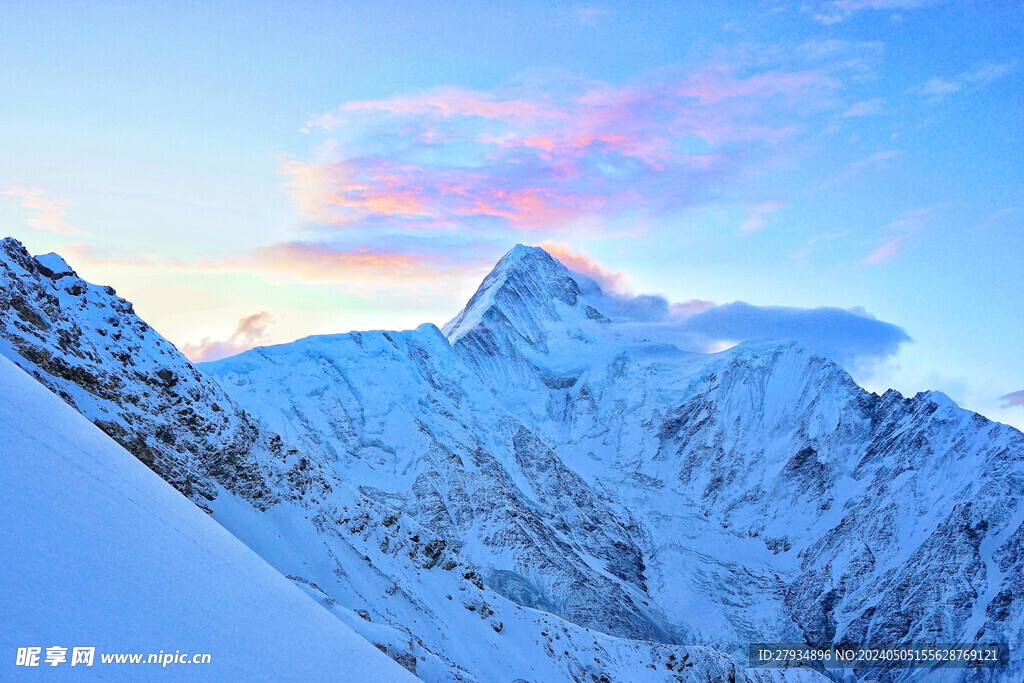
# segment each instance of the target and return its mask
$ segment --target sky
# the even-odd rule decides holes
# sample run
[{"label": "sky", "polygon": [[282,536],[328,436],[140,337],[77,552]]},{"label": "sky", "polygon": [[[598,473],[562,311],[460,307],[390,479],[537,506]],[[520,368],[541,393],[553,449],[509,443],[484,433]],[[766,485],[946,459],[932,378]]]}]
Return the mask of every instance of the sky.
[{"label": "sky", "polygon": [[783,335],[820,340],[868,390],[943,391],[963,406],[1023,428],[1024,421],[1024,4],[913,0],[774,0],[712,3],[596,2],[27,2],[12,0],[0,8],[0,233],[21,239],[34,254],[57,250],[86,280],[114,286],[146,320],[195,360],[313,334],[442,324],[456,314],[497,259],[517,242],[542,246],[624,297],[656,293],[684,323],[731,338]]}]

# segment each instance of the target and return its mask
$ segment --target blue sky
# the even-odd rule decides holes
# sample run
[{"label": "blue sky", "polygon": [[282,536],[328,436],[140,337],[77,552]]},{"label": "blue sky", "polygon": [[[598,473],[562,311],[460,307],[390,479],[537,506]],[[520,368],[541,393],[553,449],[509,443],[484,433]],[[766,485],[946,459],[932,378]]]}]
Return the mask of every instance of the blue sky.
[{"label": "blue sky", "polygon": [[33,251],[59,250],[87,279],[115,285],[154,326],[191,355],[319,333],[444,322],[460,308],[493,262],[514,243],[543,244],[629,293],[658,292],[670,301],[746,302],[761,307],[839,307],[898,326],[913,340],[850,369],[868,389],[938,390],[991,417],[1024,426],[1023,306],[1024,228],[1024,4],[910,0],[809,0],[796,2],[678,3],[106,3],[10,2],[0,8],[0,232],[18,237]]}]

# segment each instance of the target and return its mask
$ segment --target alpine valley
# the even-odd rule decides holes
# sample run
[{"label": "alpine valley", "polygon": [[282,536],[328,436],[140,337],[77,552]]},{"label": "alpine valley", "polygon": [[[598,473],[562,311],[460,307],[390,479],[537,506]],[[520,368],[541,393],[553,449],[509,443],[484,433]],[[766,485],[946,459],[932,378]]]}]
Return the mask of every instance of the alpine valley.
[{"label": "alpine valley", "polygon": [[[98,428],[86,441],[106,440],[127,461],[135,457],[207,515],[241,542],[346,627],[423,681],[1024,681],[1024,433],[960,408],[942,393],[876,395],[860,388],[840,365],[793,343],[745,343],[713,354],[692,350],[675,326],[628,317],[615,297],[539,248],[516,246],[501,259],[464,308],[445,326],[312,337],[194,366],[110,288],[87,283],[57,254],[33,257],[13,238],[0,242],[0,352]],[[794,642],[811,644],[1009,642],[1012,664],[1003,669],[748,669],[751,642]],[[375,662],[369,675],[353,659],[321,670],[325,681],[406,674]],[[4,458],[0,497],[19,481]],[[234,541],[204,528],[195,545]],[[131,575],[130,557],[106,572]],[[21,385],[2,374],[4,395]]]}]

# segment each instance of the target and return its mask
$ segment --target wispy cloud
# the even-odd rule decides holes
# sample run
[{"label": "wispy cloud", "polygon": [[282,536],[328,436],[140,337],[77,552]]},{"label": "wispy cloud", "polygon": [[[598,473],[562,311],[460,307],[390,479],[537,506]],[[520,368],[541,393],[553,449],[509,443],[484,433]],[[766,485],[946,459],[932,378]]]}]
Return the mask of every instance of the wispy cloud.
[{"label": "wispy cloud", "polygon": [[809,14],[818,22],[824,25],[830,25],[840,23],[856,13],[867,10],[896,12],[919,9],[930,6],[941,4],[946,0],[804,0],[800,6],[801,10]]},{"label": "wispy cloud", "polygon": [[676,72],[622,85],[555,77],[487,91],[448,87],[379,100],[348,102],[310,121],[308,129],[329,135],[309,159],[285,161],[286,187],[301,215],[312,223],[339,228],[374,227],[396,230],[561,230],[635,213],[658,216],[703,202],[709,189],[752,169],[757,160],[800,134],[808,117],[834,105],[833,96],[844,87],[840,78],[820,64],[791,69],[749,68],[723,62],[685,73]]},{"label": "wispy cloud", "polygon": [[979,89],[1005,77],[1014,71],[1019,63],[1017,59],[999,63],[992,62],[980,64],[969,70],[951,77],[935,77],[915,87],[911,91],[929,98],[933,101],[938,101],[945,97],[959,92]]},{"label": "wispy cloud", "polygon": [[624,293],[630,290],[630,278],[625,272],[613,270],[603,265],[584,251],[575,251],[568,245],[560,242],[546,241],[539,245],[546,251],[569,269],[575,273],[581,274],[593,280],[603,291],[611,293]]},{"label": "wispy cloud", "polygon": [[269,343],[268,327],[273,323],[273,318],[268,312],[264,311],[246,317],[239,320],[235,331],[228,339],[221,341],[205,338],[197,344],[185,344],[182,349],[182,353],[194,362],[212,361],[231,356],[250,349],[256,346]]},{"label": "wispy cloud", "polygon": [[990,212],[985,219],[978,224],[975,229],[980,232],[988,229],[1024,213],[1024,206],[1009,206]]},{"label": "wispy cloud", "polygon": [[883,167],[899,155],[899,150],[886,149],[878,151],[864,158],[852,162],[847,166],[846,171],[847,176],[855,175],[869,168]]},{"label": "wispy cloud", "polygon": [[597,24],[600,19],[608,15],[608,10],[606,7],[597,5],[575,5],[572,10],[572,15],[576,23],[587,26],[592,26]]},{"label": "wispy cloud", "polygon": [[865,157],[852,161],[834,177],[822,184],[827,186],[842,183],[867,171],[886,169],[890,167],[890,163],[900,155],[900,150],[884,149],[873,153]]},{"label": "wispy cloud", "polygon": [[1001,396],[1000,398],[1004,403],[1004,407],[1016,406],[1017,407],[1024,407],[1024,390],[1014,392]]},{"label": "wispy cloud", "polygon": [[907,237],[902,236],[891,237],[871,251],[864,259],[863,263],[868,265],[884,263],[890,260],[902,252],[906,245]]},{"label": "wispy cloud", "polygon": [[26,222],[31,227],[53,233],[65,235],[78,234],[82,232],[66,222],[66,207],[70,206],[70,201],[66,199],[51,197],[46,190],[35,188],[27,188],[20,186],[14,186],[0,193],[16,200],[21,208],[29,212],[29,216]]},{"label": "wispy cloud", "polygon": [[927,227],[934,217],[939,207],[922,207],[903,212],[885,226],[886,235],[881,243],[877,246],[863,259],[862,263],[866,265],[875,265],[888,262],[903,252],[910,243],[914,236]]},{"label": "wispy cloud", "polygon": [[310,282],[328,282],[343,283],[383,277],[389,281],[416,280],[438,275],[457,267],[453,262],[435,254],[405,252],[395,249],[377,249],[369,247],[351,247],[312,242],[283,242],[208,261],[204,264],[209,268],[275,275]]},{"label": "wispy cloud", "polygon": [[62,255],[67,257],[70,262],[90,266],[112,266],[172,270],[185,269],[194,266],[186,260],[159,253],[151,252],[138,252],[106,246],[98,247],[88,243],[80,243],[66,246],[61,249]]},{"label": "wispy cloud", "polygon": [[457,259],[439,249],[425,250],[399,247],[383,248],[314,242],[291,241],[278,243],[240,252],[197,258],[175,258],[158,254],[138,253],[106,248],[97,248],[83,244],[68,246],[65,250],[74,261],[82,264],[180,272],[209,273],[242,273],[273,281],[337,284],[354,284],[387,288],[401,283],[405,285],[433,281],[446,276],[478,270],[483,260],[474,254],[472,246],[465,248]]},{"label": "wispy cloud", "polygon": [[784,205],[782,202],[775,200],[771,200],[751,205],[748,207],[750,214],[740,223],[739,230],[742,232],[753,232],[761,229],[766,225],[768,216],[780,210]]},{"label": "wispy cloud", "polygon": [[883,110],[884,102],[883,98],[873,98],[866,100],[858,101],[851,105],[843,115],[845,117],[860,117],[875,116],[881,114]]}]

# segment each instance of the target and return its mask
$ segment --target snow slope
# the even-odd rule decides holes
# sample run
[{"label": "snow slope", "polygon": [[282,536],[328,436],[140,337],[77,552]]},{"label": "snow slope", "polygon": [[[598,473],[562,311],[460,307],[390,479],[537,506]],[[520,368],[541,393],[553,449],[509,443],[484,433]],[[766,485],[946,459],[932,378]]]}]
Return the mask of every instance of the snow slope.
[{"label": "snow slope", "polygon": [[[95,646],[96,657],[92,668],[62,664],[44,674],[120,680],[158,678],[162,680],[415,680],[415,678],[342,623],[89,422],[6,359],[0,357],[0,531],[4,546],[0,575],[0,679],[29,673],[14,666],[17,647],[69,647]],[[160,652],[210,653],[210,664],[131,665],[101,664],[100,653]]]}]

